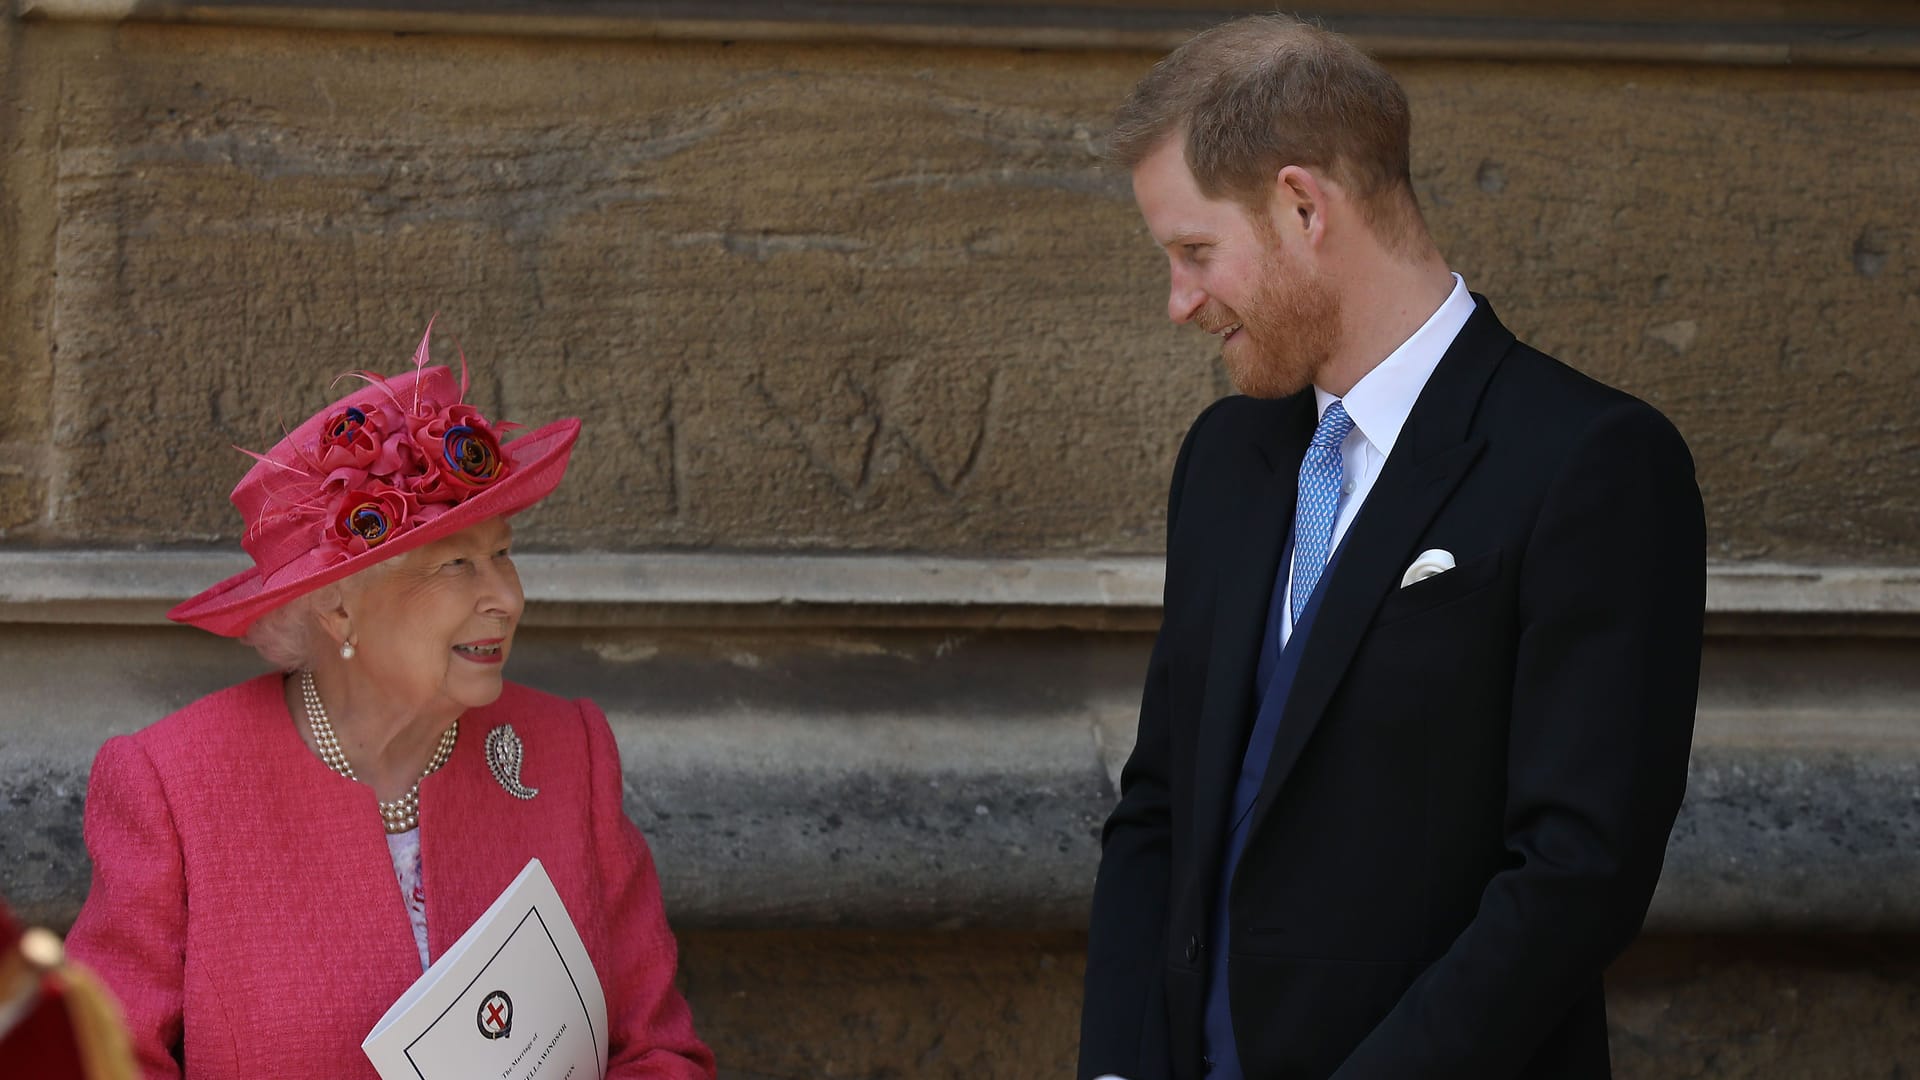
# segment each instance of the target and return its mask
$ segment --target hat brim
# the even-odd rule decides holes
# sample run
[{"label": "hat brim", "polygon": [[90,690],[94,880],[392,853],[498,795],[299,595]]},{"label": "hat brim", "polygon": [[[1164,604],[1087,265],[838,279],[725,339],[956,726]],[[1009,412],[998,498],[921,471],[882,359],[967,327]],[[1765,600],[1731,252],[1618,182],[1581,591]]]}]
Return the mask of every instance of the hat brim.
[{"label": "hat brim", "polygon": [[419,548],[481,522],[519,512],[548,496],[562,480],[581,424],[578,419],[562,419],[502,445],[502,452],[514,466],[505,478],[430,521],[403,532],[377,547],[341,561],[324,561],[318,552],[311,567],[300,561],[275,573],[278,580],[270,585],[254,566],[209,588],[169,610],[167,618],[229,637],[240,637],[260,616],[298,597],[378,563]]}]

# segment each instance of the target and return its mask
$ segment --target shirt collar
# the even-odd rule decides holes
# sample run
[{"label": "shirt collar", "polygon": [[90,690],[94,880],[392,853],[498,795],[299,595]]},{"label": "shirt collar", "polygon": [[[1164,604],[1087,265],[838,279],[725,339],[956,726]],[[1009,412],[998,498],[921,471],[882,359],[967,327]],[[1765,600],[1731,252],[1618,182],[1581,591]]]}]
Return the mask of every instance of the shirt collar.
[{"label": "shirt collar", "polygon": [[1447,298],[1416,332],[1363,377],[1340,399],[1315,386],[1317,414],[1322,416],[1334,401],[1339,400],[1359,431],[1383,456],[1389,455],[1419,395],[1435,368],[1474,310],[1475,303],[1459,274],[1453,273],[1454,286]]}]

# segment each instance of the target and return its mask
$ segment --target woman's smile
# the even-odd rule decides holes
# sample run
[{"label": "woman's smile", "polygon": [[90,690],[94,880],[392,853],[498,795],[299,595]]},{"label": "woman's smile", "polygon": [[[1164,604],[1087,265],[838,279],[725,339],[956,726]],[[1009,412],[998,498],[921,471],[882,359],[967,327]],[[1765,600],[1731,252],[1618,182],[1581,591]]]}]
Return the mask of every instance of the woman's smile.
[{"label": "woman's smile", "polygon": [[452,647],[452,651],[457,655],[471,662],[488,665],[496,665],[502,663],[505,657],[503,638],[495,638],[457,644]]}]

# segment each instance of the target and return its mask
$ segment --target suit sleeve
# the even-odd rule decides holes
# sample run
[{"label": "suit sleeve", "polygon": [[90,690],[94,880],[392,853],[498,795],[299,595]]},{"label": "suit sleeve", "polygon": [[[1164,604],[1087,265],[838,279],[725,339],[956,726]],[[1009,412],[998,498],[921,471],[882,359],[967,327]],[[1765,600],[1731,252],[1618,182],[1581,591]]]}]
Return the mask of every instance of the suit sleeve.
[{"label": "suit sleeve", "polygon": [[1510,867],[1489,881],[1474,918],[1443,956],[1429,967],[1334,1075],[1340,1080],[1516,1076],[1541,1042],[1639,931],[1660,872],[1668,836],[1683,795],[1698,685],[1705,589],[1703,511],[1690,456],[1678,433],[1653,408],[1626,401],[1601,415],[1585,432],[1548,490],[1524,551],[1518,581],[1518,631],[1508,743],[1507,790],[1503,826]]},{"label": "suit sleeve", "polygon": [[123,736],[109,740],[97,755],[89,777],[83,831],[93,870],[89,895],[66,942],[68,954],[91,969],[119,1001],[137,1066],[145,1080],[177,1080],[181,1076],[180,1051],[183,1029],[187,895],[181,847],[165,791],[150,758],[134,739]]},{"label": "suit sleeve", "polygon": [[[1092,900],[1078,1073],[1080,1080],[1114,1074],[1134,1080],[1153,1080],[1166,1075],[1171,1064],[1165,1058],[1166,1032],[1163,961],[1172,865],[1169,743],[1168,635],[1163,625],[1152,652],[1142,698],[1136,743],[1120,776],[1121,798],[1103,828],[1101,859]],[[1198,417],[1179,450],[1170,487],[1168,510],[1168,582],[1171,591],[1174,537],[1189,459],[1198,434],[1217,404]]]},{"label": "suit sleeve", "polygon": [[616,742],[602,712],[589,701],[578,701],[586,725],[591,759],[591,827],[601,893],[601,911],[607,925],[608,962],[601,966],[608,1000],[609,1058],[606,1080],[715,1080],[714,1056],[695,1034],[689,1006],[675,985],[678,946],[668,925],[654,863],[644,838],[624,812],[623,779]]}]

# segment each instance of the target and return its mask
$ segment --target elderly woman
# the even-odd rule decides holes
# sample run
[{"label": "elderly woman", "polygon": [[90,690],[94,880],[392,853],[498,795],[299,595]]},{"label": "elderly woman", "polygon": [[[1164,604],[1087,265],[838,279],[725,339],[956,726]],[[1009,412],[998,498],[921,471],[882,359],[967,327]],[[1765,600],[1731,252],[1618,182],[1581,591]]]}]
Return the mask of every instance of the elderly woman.
[{"label": "elderly woman", "polygon": [[233,492],[253,567],[174,608],[170,618],[252,643],[280,670],[213,694],[136,733],[107,741],[93,764],[84,818],[94,882],[67,945],[119,995],[144,1075],[199,1080],[375,1077],[359,1045],[384,1012],[537,855],[577,926],[608,998],[608,1078],[713,1078],[714,1065],[673,982],[677,957],[647,845],[622,810],[622,777],[615,741],[599,709],[504,681],[524,599],[511,555],[511,516],[549,494],[560,481],[580,425],[562,419],[502,445],[446,368],[429,366],[424,339],[409,373],[387,380],[374,376],[262,455]]}]

